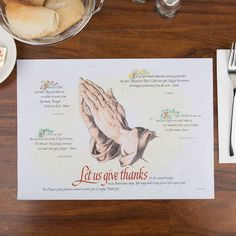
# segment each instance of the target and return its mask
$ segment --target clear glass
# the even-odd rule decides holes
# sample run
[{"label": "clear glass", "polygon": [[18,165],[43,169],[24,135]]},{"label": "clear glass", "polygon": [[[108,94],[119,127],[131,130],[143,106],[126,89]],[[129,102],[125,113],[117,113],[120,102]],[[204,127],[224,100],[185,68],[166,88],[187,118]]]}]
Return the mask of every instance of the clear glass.
[{"label": "clear glass", "polygon": [[96,0],[82,0],[84,4],[85,10],[84,15],[80,21],[74,25],[67,29],[67,30],[56,36],[45,37],[33,39],[29,39],[23,38],[18,35],[14,32],[12,31],[10,26],[8,23],[5,10],[5,4],[4,2],[0,0],[0,24],[7,32],[11,34],[11,36],[17,40],[28,44],[35,45],[47,45],[61,42],[74,36],[80,32],[86,25],[94,14],[100,10],[102,6],[104,0],[99,0],[100,4],[99,4],[96,9]]},{"label": "clear glass", "polygon": [[176,13],[179,9],[181,4],[181,0],[156,0],[156,7],[159,12],[161,16],[171,18],[169,17],[174,17]]},{"label": "clear glass", "polygon": [[132,0],[133,2],[138,3],[145,3],[149,0]]}]

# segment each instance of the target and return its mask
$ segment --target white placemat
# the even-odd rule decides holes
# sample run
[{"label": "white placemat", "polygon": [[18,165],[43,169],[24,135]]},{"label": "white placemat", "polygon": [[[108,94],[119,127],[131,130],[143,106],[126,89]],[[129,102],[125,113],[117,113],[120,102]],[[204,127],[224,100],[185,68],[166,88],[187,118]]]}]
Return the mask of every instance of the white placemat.
[{"label": "white placemat", "polygon": [[[18,199],[124,199],[214,199],[213,109],[213,86],[212,59],[208,58],[190,59],[147,59],[112,59],[42,60],[17,60],[18,161]],[[155,132],[158,136],[149,141],[145,138],[150,131]],[[116,121],[126,123],[130,127],[116,129]],[[98,141],[97,131],[104,140],[108,140],[97,145]],[[92,126],[88,126],[88,122],[93,122]]]}]

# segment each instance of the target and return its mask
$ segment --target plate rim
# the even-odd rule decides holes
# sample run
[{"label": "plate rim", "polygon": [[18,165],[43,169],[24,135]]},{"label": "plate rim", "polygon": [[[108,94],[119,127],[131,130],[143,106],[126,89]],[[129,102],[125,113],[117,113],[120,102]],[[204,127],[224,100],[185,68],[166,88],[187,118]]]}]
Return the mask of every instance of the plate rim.
[{"label": "plate rim", "polygon": [[[10,61],[9,63],[12,63],[12,65],[10,65],[8,70],[4,73],[2,78],[0,78],[0,84],[6,80],[9,76],[13,70],[15,66],[16,62],[17,54],[17,50],[15,41],[13,37],[0,26],[0,32],[5,34],[8,39],[6,40],[10,43],[4,45],[7,47],[8,47],[7,50],[7,55],[9,50],[8,48],[10,47],[14,47],[12,49],[12,54],[13,52],[12,56],[13,56]],[[4,41],[3,42],[4,44]]]}]

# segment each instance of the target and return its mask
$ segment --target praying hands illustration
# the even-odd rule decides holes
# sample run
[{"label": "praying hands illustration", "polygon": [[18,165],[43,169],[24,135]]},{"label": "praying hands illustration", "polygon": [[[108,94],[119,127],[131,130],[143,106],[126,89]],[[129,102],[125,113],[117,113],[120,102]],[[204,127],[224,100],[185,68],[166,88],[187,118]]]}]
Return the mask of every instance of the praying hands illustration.
[{"label": "praying hands illustration", "polygon": [[139,127],[131,129],[128,125],[125,115],[125,110],[115,97],[111,88],[106,92],[100,87],[91,81],[85,80],[81,78],[80,85],[80,113],[91,136],[90,145],[90,154],[100,162],[105,162],[113,159],[119,157],[120,164],[122,167],[133,164],[142,158],[144,151],[149,141],[156,137],[156,133],[153,131]]}]

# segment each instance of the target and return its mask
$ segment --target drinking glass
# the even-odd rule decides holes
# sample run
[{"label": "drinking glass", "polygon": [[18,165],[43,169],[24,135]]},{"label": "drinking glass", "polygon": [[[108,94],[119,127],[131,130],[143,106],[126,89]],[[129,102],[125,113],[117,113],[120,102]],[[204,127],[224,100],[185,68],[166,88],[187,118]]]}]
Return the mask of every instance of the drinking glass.
[{"label": "drinking glass", "polygon": [[176,13],[179,9],[180,8],[181,0],[156,0],[156,7],[159,12],[161,16],[171,18],[169,17],[174,17]]},{"label": "drinking glass", "polygon": [[133,2],[138,3],[145,3],[149,0],[132,0]]}]

